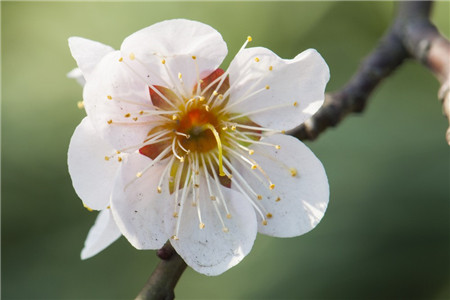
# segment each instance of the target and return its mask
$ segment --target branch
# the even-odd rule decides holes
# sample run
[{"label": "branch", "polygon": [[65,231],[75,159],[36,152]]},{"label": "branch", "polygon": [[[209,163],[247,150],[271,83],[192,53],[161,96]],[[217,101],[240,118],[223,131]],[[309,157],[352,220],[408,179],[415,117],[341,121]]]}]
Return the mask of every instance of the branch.
[{"label": "branch", "polygon": [[179,279],[187,266],[183,259],[179,256],[168,241],[162,248],[158,250],[157,254],[161,259],[158,265],[139,294],[135,299],[138,300],[171,300],[175,298],[174,289]]},{"label": "branch", "polygon": [[[358,113],[363,111],[371,94],[383,79],[387,77],[401,65],[406,58],[414,58],[429,68],[435,75],[441,83],[439,97],[443,102],[445,115],[450,119],[449,72],[450,42],[440,35],[435,26],[430,23],[429,18],[432,2],[426,1],[399,2],[396,18],[393,23],[381,40],[376,48],[361,64],[358,70],[346,85],[340,90],[326,95],[323,107],[310,119],[289,133],[302,140],[313,140],[329,127],[334,127],[349,114],[354,112]],[[450,144],[450,127],[447,133],[447,140]]]}]

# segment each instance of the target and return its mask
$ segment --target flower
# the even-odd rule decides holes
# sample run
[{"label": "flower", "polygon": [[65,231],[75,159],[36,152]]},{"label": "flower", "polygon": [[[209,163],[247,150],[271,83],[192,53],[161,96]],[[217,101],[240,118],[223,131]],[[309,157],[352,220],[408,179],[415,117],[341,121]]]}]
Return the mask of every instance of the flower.
[{"label": "flower", "polygon": [[218,275],[240,262],[251,250],[257,233],[280,237],[292,237],[306,233],[317,225],[326,210],[329,197],[328,181],[322,164],[303,143],[284,133],[304,122],[321,107],[324,99],[324,90],[329,78],[329,70],[323,58],[313,49],[306,50],[290,60],[283,60],[269,50],[261,47],[246,48],[252,37],[247,39],[226,70],[218,68],[227,54],[227,47],[220,34],[208,25],[188,20],[169,20],[145,28],[127,37],[118,52],[100,43],[77,37],[69,38],[70,49],[86,81],[83,96],[87,116],[76,129],[69,146],[68,163],[74,188],[87,207],[101,211],[103,221],[99,219],[95,236],[90,243],[99,238],[104,248],[122,233],[137,249],[158,249],[168,240],[187,264],[200,273]]}]

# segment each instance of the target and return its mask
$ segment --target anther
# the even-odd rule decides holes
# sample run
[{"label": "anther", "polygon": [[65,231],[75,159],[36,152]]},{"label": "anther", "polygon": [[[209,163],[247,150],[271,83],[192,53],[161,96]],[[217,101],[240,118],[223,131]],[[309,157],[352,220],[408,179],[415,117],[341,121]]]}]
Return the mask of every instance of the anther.
[{"label": "anther", "polygon": [[179,77],[177,78],[182,79],[182,75],[179,71],[178,76]]},{"label": "anther", "polygon": [[254,170],[258,167],[256,165],[252,165],[251,168],[253,170]]},{"label": "anther", "polygon": [[289,170],[292,177],[295,177],[297,174],[297,170],[294,168],[290,168]]},{"label": "anther", "polygon": [[204,106],[206,111],[209,112],[210,111],[210,107],[209,106],[205,104],[206,105],[202,105]]},{"label": "anther", "polygon": [[107,95],[107,99],[110,100],[112,100],[112,96],[111,95]]},{"label": "anther", "polygon": [[204,229],[205,228],[205,224],[204,223],[200,223],[199,225],[199,229]]},{"label": "anther", "polygon": [[218,94],[218,92],[214,90],[213,93],[214,96],[217,96]]},{"label": "anther", "polygon": [[203,96],[202,95],[199,99],[200,102],[204,101],[206,98]]},{"label": "anther", "polygon": [[108,120],[107,122],[108,124],[112,124],[113,121],[112,120]]},{"label": "anther", "polygon": [[230,230],[226,227],[223,227],[222,230],[224,233],[228,233],[229,231]]},{"label": "anther", "polygon": [[173,215],[174,218],[177,218],[178,217],[178,213],[176,212],[174,212]]},{"label": "anther", "polygon": [[235,131],[236,130],[236,126],[234,124],[231,128],[232,131]]},{"label": "anther", "polygon": [[281,200],[280,196],[279,198],[278,196],[275,201],[278,202]]},{"label": "anther", "polygon": [[273,66],[269,66],[269,71],[272,71],[273,70]]},{"label": "anther", "polygon": [[174,114],[173,116],[172,114],[172,120],[177,120],[178,118],[178,116]]},{"label": "anther", "polygon": [[77,106],[79,109],[83,109],[84,107],[84,102],[82,101],[78,101],[77,104]]},{"label": "anther", "polygon": [[122,157],[118,157],[118,162],[122,162]]},{"label": "anther", "polygon": [[192,60],[193,58],[195,61],[196,57],[197,56],[192,56]]},{"label": "anther", "polygon": [[263,220],[262,223],[262,225],[266,226],[268,224],[267,220]]},{"label": "anther", "polygon": [[110,159],[110,157],[108,156],[106,156],[104,157],[105,161],[109,161]]},{"label": "anther", "polygon": [[224,100],[222,99],[224,98],[222,94],[219,94],[218,97],[220,100]]},{"label": "anther", "polygon": [[277,150],[281,149],[281,146],[279,145],[275,145],[275,147]]},{"label": "anther", "polygon": [[139,178],[144,174],[142,172],[138,172],[137,174],[136,172],[136,177]]},{"label": "anther", "polygon": [[174,235],[170,238],[174,240],[179,240],[179,238],[175,235]]},{"label": "anther", "polygon": [[123,61],[123,57],[120,57],[118,61],[121,62]]},{"label": "anther", "polygon": [[214,201],[215,199],[216,201],[216,198],[213,194],[212,196],[211,194],[210,199]]},{"label": "anther", "polygon": [[252,37],[250,36],[248,36],[247,39],[248,42],[251,42],[252,41]]},{"label": "anther", "polygon": [[142,110],[138,113],[141,115],[143,115],[144,112]]},{"label": "anther", "polygon": [[262,200],[262,195],[257,195],[257,199],[260,200]]},{"label": "anther", "polygon": [[254,154],[254,150],[252,149],[251,149],[248,151],[249,155],[253,155]]},{"label": "anther", "polygon": [[265,89],[269,90],[271,88],[269,87],[271,86],[267,85],[266,84]]},{"label": "anther", "polygon": [[126,118],[130,117],[130,113],[128,113],[123,116]]},{"label": "anther", "polygon": [[134,121],[137,121],[138,119],[139,118],[136,117],[132,118]]},{"label": "anther", "polygon": [[135,54],[134,53],[130,53],[129,56],[130,60],[134,60],[135,58]]},{"label": "anther", "polygon": [[199,188],[201,186],[198,184],[194,184],[195,189],[196,188]]},{"label": "anther", "polygon": [[261,60],[257,57],[256,56],[254,60],[256,61],[254,62],[259,62]]},{"label": "anther", "polygon": [[160,193],[162,193],[162,189],[159,185],[157,188],[157,192]]},{"label": "anther", "polygon": [[232,217],[232,215],[231,214],[227,214],[226,217],[227,219],[231,219]]},{"label": "anther", "polygon": [[167,63],[166,62],[164,58],[161,62],[163,64]]},{"label": "anther", "polygon": [[275,188],[275,184],[270,184],[269,189],[272,190]]},{"label": "anther", "polygon": [[93,210],[93,209],[89,207],[85,204],[82,205],[89,211],[92,212]]},{"label": "anther", "polygon": [[267,212],[266,217],[270,219],[271,218],[274,216],[270,213],[268,213]]},{"label": "anther", "polygon": [[293,105],[295,108],[298,104],[296,100],[293,104]]}]

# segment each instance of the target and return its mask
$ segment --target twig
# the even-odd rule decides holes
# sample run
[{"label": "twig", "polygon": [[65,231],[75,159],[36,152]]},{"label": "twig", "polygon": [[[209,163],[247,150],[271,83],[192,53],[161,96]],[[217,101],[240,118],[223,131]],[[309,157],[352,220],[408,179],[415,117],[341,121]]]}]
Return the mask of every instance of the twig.
[{"label": "twig", "polygon": [[168,241],[157,253],[161,260],[144,287],[135,299],[138,300],[171,300],[175,298],[174,289],[179,279],[187,266],[183,259],[178,255]]},{"label": "twig", "polygon": [[[432,1],[412,1],[399,3],[396,17],[392,25],[381,40],[377,48],[363,61],[358,70],[349,82],[340,90],[326,95],[325,103],[321,109],[309,120],[289,133],[302,140],[313,140],[326,129],[337,124],[351,112],[362,112],[371,94],[383,79],[387,77],[401,65],[406,58],[414,58],[429,68],[435,75],[441,83],[439,98],[443,102],[444,112],[450,121],[449,69],[450,42],[440,35],[435,26],[430,23],[429,17]],[[450,144],[450,127],[447,133],[447,140]]]}]

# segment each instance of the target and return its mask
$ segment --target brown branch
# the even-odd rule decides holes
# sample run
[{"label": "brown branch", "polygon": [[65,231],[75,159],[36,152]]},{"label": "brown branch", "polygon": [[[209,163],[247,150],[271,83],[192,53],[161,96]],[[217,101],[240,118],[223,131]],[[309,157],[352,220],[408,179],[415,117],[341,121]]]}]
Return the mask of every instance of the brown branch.
[{"label": "brown branch", "polygon": [[183,259],[179,256],[168,241],[162,248],[158,250],[157,255],[161,260],[144,287],[135,299],[138,300],[171,300],[175,298],[174,289],[179,279],[187,266]]},{"label": "brown branch", "polygon": [[[351,112],[362,112],[371,94],[383,79],[387,77],[401,65],[406,58],[414,58],[429,68],[435,75],[441,83],[439,98],[443,101],[444,112],[450,120],[449,72],[450,42],[440,35],[435,26],[430,23],[429,18],[432,2],[428,1],[412,1],[399,3],[396,17],[393,23],[379,43],[376,49],[364,60],[355,74],[347,84],[340,90],[326,95],[325,102],[322,108],[308,121],[289,133],[302,140],[313,140],[329,127],[334,127]],[[447,132],[447,141],[450,142],[450,128]]]}]

